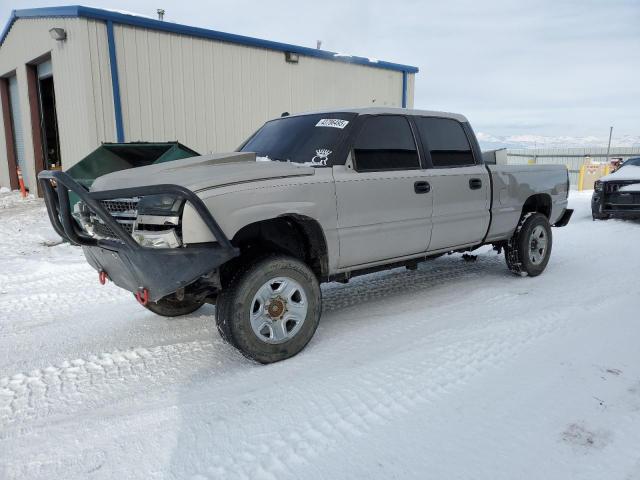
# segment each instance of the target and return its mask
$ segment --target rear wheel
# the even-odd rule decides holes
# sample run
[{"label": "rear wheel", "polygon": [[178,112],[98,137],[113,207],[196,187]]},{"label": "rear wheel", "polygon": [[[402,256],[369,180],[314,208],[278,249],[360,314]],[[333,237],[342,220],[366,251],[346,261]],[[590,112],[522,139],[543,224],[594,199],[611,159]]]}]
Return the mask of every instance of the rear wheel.
[{"label": "rear wheel", "polygon": [[205,303],[201,301],[196,301],[187,297],[179,300],[175,294],[163,298],[155,302],[148,302],[144,307],[158,315],[166,317],[173,317],[187,315],[196,311]]},{"label": "rear wheel", "polygon": [[271,363],[294,356],[304,348],[313,336],[318,325],[321,311],[321,294],[319,282],[309,267],[300,261],[291,257],[272,255],[256,261],[239,270],[235,276],[219,295],[216,307],[216,323],[223,338],[241,351],[244,355],[261,363]]},{"label": "rear wheel", "polygon": [[537,213],[529,213],[522,218],[514,234],[510,240],[505,250],[505,258],[508,268],[514,273],[523,276],[536,276],[542,273],[545,269],[550,257],[552,246],[552,238],[551,227],[547,218],[543,214]]}]

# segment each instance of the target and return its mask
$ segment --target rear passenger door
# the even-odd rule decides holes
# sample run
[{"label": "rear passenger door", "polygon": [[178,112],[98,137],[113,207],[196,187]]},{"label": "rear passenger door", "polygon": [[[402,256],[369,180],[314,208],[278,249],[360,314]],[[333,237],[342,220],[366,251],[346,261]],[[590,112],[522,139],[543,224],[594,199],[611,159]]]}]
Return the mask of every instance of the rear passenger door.
[{"label": "rear passenger door", "polygon": [[422,169],[412,128],[406,117],[399,115],[365,116],[364,122],[353,143],[353,147],[346,164],[333,167],[336,188],[340,253],[340,267],[350,267],[426,252],[431,230],[432,197],[426,171]]},{"label": "rear passenger door", "polygon": [[489,207],[490,203],[490,179],[486,167],[475,159],[471,145],[462,124],[455,119],[434,117],[414,117],[426,156],[432,167],[430,181],[433,194],[433,211],[432,220],[433,226],[429,251],[464,246],[480,242],[486,234],[490,220]]}]

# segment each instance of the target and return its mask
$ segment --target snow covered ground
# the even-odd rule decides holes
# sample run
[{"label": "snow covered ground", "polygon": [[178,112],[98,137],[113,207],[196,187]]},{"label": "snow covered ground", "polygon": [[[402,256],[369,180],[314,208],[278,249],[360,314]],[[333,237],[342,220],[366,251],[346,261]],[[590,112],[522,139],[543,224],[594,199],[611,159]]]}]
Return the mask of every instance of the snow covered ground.
[{"label": "snow covered ground", "polygon": [[304,479],[327,478],[542,479],[640,479],[640,222],[624,221],[591,222],[588,192],[572,194],[571,203],[577,212],[568,227],[554,230],[553,255],[546,272],[538,278],[517,278],[508,273],[502,256],[487,250],[472,264],[455,255],[424,263],[416,272],[399,269],[358,278],[346,285],[324,285],[324,315],[316,335],[306,350],[295,358],[266,367],[249,362],[219,339],[211,305],[186,318],[162,319],[137,305],[131,295],[109,284],[102,287],[78,248],[58,243],[39,199],[22,200],[7,191],[0,193],[0,479],[62,478],[193,478]]}]

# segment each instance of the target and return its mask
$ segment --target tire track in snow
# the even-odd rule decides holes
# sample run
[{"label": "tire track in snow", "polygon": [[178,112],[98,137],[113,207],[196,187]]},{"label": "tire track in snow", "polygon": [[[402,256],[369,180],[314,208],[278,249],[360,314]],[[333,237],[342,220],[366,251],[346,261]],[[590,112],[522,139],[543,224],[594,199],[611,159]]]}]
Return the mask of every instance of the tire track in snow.
[{"label": "tire track in snow", "polygon": [[[0,378],[0,439],[3,430],[12,425],[21,424],[28,420],[62,414],[77,414],[83,411],[100,407],[137,393],[144,393],[152,386],[159,387],[170,386],[191,372],[215,359],[214,343],[194,341],[146,348],[140,348],[88,356],[84,359],[76,359],[26,373],[21,373],[8,377]],[[229,357],[235,357],[229,352],[224,352]]]},{"label": "tire track in snow", "polygon": [[[491,325],[471,332],[458,332],[454,335],[447,331],[435,335],[446,339],[421,339],[410,342],[406,350],[392,357],[386,356],[372,364],[338,373],[323,381],[299,379],[293,399],[290,391],[284,393],[289,398],[280,398],[281,392],[269,392],[269,401],[274,404],[303,405],[300,410],[289,413],[288,423],[292,427],[285,429],[276,421],[266,425],[268,442],[261,436],[248,438],[219,453],[208,450],[199,455],[207,465],[216,465],[215,470],[204,466],[194,471],[205,478],[254,478],[257,470],[266,478],[294,477],[299,465],[307,465],[345,444],[356,442],[372,430],[392,423],[442,399],[478,375],[507,361],[524,348],[563,327],[562,317],[552,311],[533,319],[515,324],[505,331],[504,326]],[[261,405],[257,405],[253,416],[258,417],[265,415]],[[209,445],[208,439],[199,438],[197,444]],[[336,390],[334,385],[350,385],[348,389]],[[243,417],[242,422],[252,424],[256,419]],[[445,345],[428,351],[428,344]],[[425,350],[426,355],[416,355],[416,349]]]},{"label": "tire track in snow", "polygon": [[0,311],[2,315],[0,322],[0,335],[28,332],[33,327],[54,322],[62,316],[74,314],[86,297],[83,295],[89,295],[91,299],[91,306],[95,307],[101,305],[122,302],[122,296],[120,292],[110,289],[108,290],[97,290],[85,291],[77,296],[62,295],[53,290],[49,292],[35,293],[24,295],[5,295],[0,298]]}]

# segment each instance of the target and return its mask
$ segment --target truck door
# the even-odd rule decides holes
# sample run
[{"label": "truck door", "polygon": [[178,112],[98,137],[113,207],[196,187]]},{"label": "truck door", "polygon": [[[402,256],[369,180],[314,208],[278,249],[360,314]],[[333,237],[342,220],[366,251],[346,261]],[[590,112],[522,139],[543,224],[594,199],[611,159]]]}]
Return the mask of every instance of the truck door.
[{"label": "truck door", "polygon": [[459,121],[449,118],[427,117],[414,117],[415,121],[424,149],[432,164],[430,182],[433,194],[433,210],[432,221],[433,227],[429,251],[465,246],[481,242],[487,231],[490,220],[489,208],[490,204],[490,184],[489,173],[484,165],[476,161],[468,137]]},{"label": "truck door", "polygon": [[333,167],[337,198],[338,230],[340,249],[340,267],[354,266],[426,252],[431,231],[432,194],[427,171],[422,169],[412,129],[407,119],[399,115],[367,116],[355,140],[347,164]]}]

